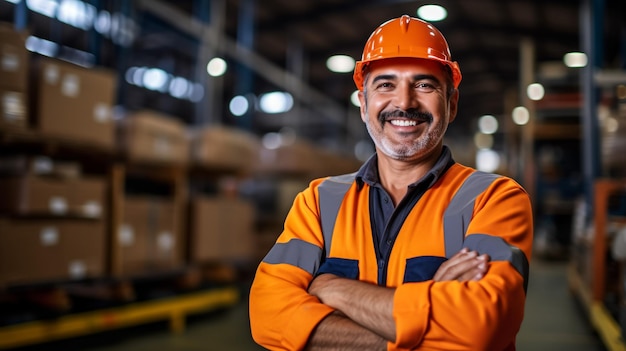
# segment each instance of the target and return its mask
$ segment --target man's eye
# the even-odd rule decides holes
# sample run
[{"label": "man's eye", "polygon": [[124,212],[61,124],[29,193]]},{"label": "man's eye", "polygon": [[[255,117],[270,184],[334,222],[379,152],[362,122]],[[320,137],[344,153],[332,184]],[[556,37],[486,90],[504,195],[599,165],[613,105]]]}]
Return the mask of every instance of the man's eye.
[{"label": "man's eye", "polygon": [[377,88],[391,88],[393,85],[391,83],[387,82],[382,82],[384,83],[380,83]]},{"label": "man's eye", "polygon": [[435,90],[435,86],[431,84],[422,82],[415,84],[416,89],[418,89],[421,91],[429,92]]}]

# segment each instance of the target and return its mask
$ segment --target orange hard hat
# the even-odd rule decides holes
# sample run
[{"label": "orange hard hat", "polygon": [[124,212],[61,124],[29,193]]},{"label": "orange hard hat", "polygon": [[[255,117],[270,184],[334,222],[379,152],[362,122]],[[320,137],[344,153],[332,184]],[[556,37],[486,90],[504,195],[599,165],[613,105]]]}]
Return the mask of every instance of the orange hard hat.
[{"label": "orange hard hat", "polygon": [[355,84],[359,90],[363,90],[363,71],[369,62],[383,59],[396,58],[418,58],[435,60],[450,66],[454,87],[458,87],[462,77],[458,63],[451,61],[451,54],[446,40],[439,30],[432,25],[424,21],[407,15],[387,21],[380,25],[370,36],[365,46],[361,61],[357,61],[353,77]]}]

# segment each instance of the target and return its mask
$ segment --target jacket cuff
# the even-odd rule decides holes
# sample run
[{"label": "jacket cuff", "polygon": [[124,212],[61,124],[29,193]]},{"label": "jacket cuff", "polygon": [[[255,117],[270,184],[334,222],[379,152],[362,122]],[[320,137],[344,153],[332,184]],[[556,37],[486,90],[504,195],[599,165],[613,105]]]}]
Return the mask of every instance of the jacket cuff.
[{"label": "jacket cuff", "polygon": [[300,350],[304,349],[313,331],[316,327],[323,319],[335,310],[330,307],[320,303],[315,304],[307,304],[298,311],[305,318],[291,318],[290,327],[285,329],[283,336],[283,340],[282,344],[288,346],[288,349],[295,350]]},{"label": "jacket cuff", "polygon": [[430,288],[433,282],[431,281],[416,283],[409,283],[401,285],[395,290],[394,299],[393,315],[396,325],[396,339],[393,349],[397,350],[412,349],[416,348],[421,342],[428,327],[431,307],[430,300]]}]

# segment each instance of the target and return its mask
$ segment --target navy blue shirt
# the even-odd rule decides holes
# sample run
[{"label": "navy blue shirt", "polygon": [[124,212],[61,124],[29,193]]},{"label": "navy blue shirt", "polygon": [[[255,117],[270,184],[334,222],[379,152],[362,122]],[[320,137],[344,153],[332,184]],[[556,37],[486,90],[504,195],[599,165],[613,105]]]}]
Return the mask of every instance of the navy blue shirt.
[{"label": "navy blue shirt", "polygon": [[370,187],[369,201],[371,229],[374,234],[374,244],[379,264],[379,270],[385,266],[398,233],[408,214],[425,192],[437,182],[440,178],[455,162],[448,147],[444,146],[440,156],[432,169],[419,180],[409,185],[406,195],[395,208],[390,196],[380,183],[378,170],[377,155],[373,155],[357,172],[356,179],[360,184],[367,183]]}]

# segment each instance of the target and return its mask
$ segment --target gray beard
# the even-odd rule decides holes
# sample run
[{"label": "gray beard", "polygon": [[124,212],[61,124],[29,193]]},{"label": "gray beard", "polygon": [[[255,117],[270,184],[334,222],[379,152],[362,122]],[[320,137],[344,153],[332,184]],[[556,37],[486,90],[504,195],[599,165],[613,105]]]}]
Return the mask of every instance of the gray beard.
[{"label": "gray beard", "polygon": [[376,133],[371,126],[370,120],[369,119],[365,122],[367,130],[377,149],[384,154],[389,157],[396,160],[405,160],[410,159],[421,151],[434,147],[437,141],[436,135],[438,134],[443,137],[445,130],[434,130],[430,131],[417,140],[414,144],[408,146],[406,145],[393,145],[381,132],[380,138],[376,138]]}]

